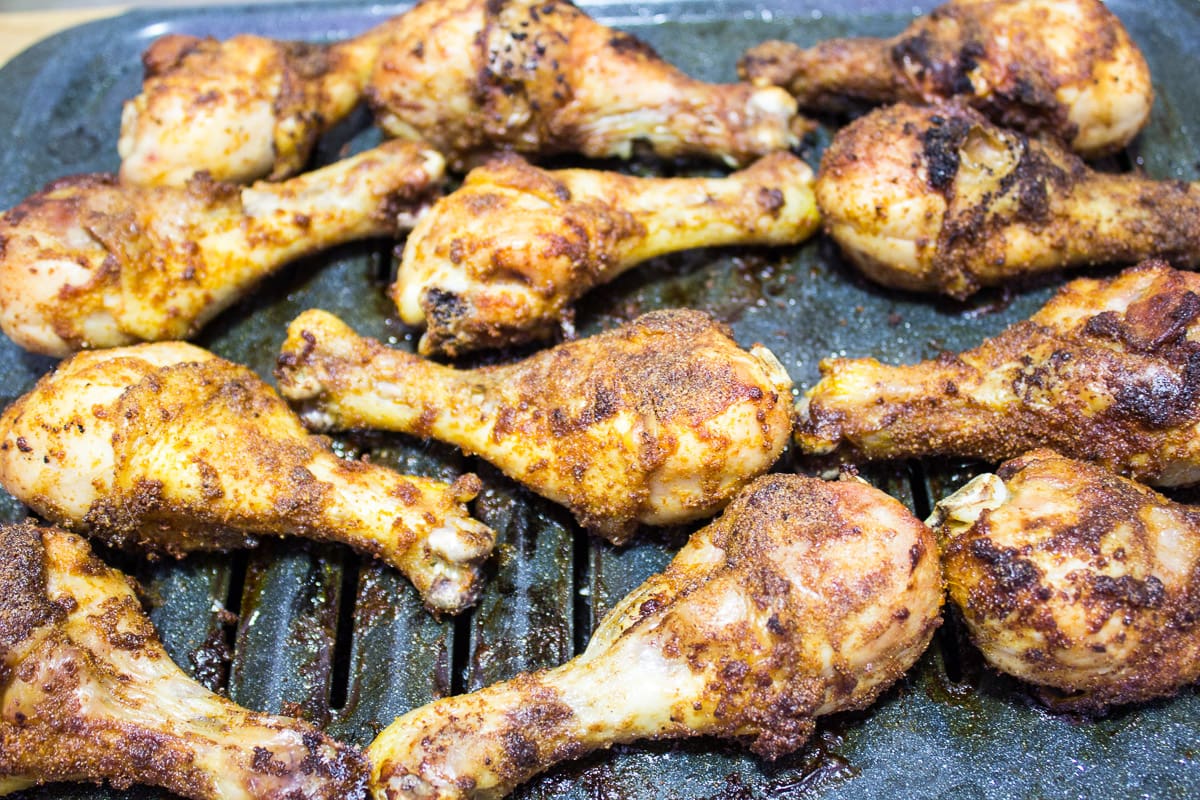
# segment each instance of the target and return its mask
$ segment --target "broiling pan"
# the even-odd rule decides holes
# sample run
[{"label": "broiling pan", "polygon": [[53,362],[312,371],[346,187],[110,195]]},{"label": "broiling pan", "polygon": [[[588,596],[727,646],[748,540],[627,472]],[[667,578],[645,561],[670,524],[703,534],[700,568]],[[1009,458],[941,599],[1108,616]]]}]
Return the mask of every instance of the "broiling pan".
[{"label": "broiling pan", "polygon": [[[483,599],[470,615],[440,624],[422,610],[403,578],[336,547],[273,541],[255,552],[204,556],[158,565],[106,550],[102,554],[140,577],[167,648],[180,664],[245,706],[302,715],[361,746],[396,715],[441,694],[473,689],[525,669],[556,664],[580,649],[596,619],[618,598],[667,561],[688,531],[649,532],[631,547],[617,549],[583,535],[564,512],[520,489],[483,464],[463,459],[448,448],[382,435],[338,439],[345,449],[395,466],[440,475],[475,468],[488,485],[476,511],[502,535]],[[553,770],[516,792],[519,798],[956,798],[1200,796],[1200,699],[1192,688],[1173,700],[1121,710],[1098,721],[1049,714],[1015,683],[986,670],[952,624],[944,627],[919,665],[871,710],[826,720],[805,750],[769,765],[728,744],[707,740],[622,747]],[[972,345],[1039,307],[1062,276],[1006,293],[984,294],[967,306],[879,290],[844,265],[831,243],[820,237],[798,249],[707,251],[658,260],[586,300],[579,312],[581,333],[590,333],[655,307],[703,307],[730,324],[743,345],[761,340],[777,353],[801,388],[815,382],[819,358],[837,354],[909,361]],[[327,40],[355,34],[405,7],[357,3],[141,11],[72,29],[34,47],[0,70],[0,207],[8,208],[49,180],[71,173],[117,168],[115,145],[121,103],[140,89],[142,50],[158,35],[174,31],[227,37],[245,31],[292,39]],[[732,80],[737,56],[748,46],[770,36],[810,43],[836,34],[892,34],[933,3],[829,0],[754,2],[588,3],[592,15],[644,37],[668,59],[703,79]],[[383,293],[392,264],[390,242],[342,248],[296,265],[206,329],[199,343],[269,376],[286,324],[303,308],[318,306],[340,314],[361,331],[411,348],[414,338],[392,318]],[[1152,121],[1133,149],[1107,165],[1113,169],[1143,168],[1154,177],[1197,178],[1200,128],[1200,6],[1191,0],[1114,0],[1110,3],[1148,56],[1159,93]],[[922,513],[980,465],[905,462],[873,468],[863,473]],[[27,355],[0,335],[0,407],[24,392],[53,362]],[[362,113],[326,138],[318,159],[369,146],[377,136]],[[21,793],[20,798],[160,798],[162,792],[57,785]],[[0,518],[20,519],[25,509],[0,492]],[[815,165],[829,133],[825,128],[804,155]],[[707,167],[636,163],[628,168],[674,171]],[[788,456],[778,469],[805,467]]]}]

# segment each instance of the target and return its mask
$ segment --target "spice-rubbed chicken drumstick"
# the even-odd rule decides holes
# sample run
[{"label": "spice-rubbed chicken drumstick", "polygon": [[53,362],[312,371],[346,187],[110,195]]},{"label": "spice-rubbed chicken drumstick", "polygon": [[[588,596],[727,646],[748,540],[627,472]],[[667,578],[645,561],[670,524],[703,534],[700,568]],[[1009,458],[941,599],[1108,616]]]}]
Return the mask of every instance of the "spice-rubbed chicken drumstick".
[{"label": "spice-rubbed chicken drumstick", "polygon": [[932,107],[900,105],[876,111],[840,130],[823,157],[816,192],[825,227],[850,259],[872,279],[897,288],[942,292],[960,299],[987,285],[996,285],[1024,275],[1065,267],[1101,263],[1129,263],[1155,256],[1171,259],[1179,267],[1200,262],[1200,187],[1177,181],[1154,181],[1138,175],[1097,173],[1088,169],[1077,157],[1049,141],[1037,141],[991,124],[975,111],[946,104]]},{"label": "spice-rubbed chicken drumstick", "polygon": [[46,782],[107,780],[121,789],[135,783],[156,785],[193,800],[350,800],[366,797],[367,763],[359,753],[334,741],[301,720],[253,712],[205,689],[172,663],[138,601],[131,581],[98,560],[79,536],[26,523],[0,526],[0,697],[0,796]]},{"label": "spice-rubbed chicken drumstick", "polygon": [[934,517],[945,548],[943,560],[950,597],[962,612],[972,638],[992,665],[1011,675],[1060,692],[1047,696],[1056,706],[1098,712],[1107,706],[1167,696],[1200,678],[1200,630],[1196,629],[1200,570],[1200,511],[1171,501],[1104,468],[1040,450],[1005,463],[995,475],[984,475],[938,504]]},{"label": "spice-rubbed chicken drumstick", "polygon": [[1017,324],[972,350],[908,366],[887,366],[874,359],[834,359],[821,363],[822,378],[799,402],[796,443],[807,453],[837,452],[845,458],[899,458],[953,454],[999,461],[1041,446],[1102,464],[1142,481],[1167,486],[1200,483],[1200,276],[1151,263],[1130,269],[1108,280],[1081,279],[1071,282],[1030,319]]},{"label": "spice-rubbed chicken drumstick", "polygon": [[286,404],[252,372],[188,344],[171,342],[76,354],[0,416],[0,485],[46,519],[122,546],[135,546],[173,554],[254,545],[262,535],[295,535],[340,542],[377,557],[405,572],[434,611],[456,612],[473,602],[478,590],[480,564],[493,550],[494,532],[468,516],[462,504],[480,489],[476,476],[464,475],[451,485],[420,477],[403,476],[380,466],[338,458],[324,441],[308,434]]},{"label": "spice-rubbed chicken drumstick", "polygon": [[471,694],[441,699],[403,715],[378,736],[367,751],[372,765],[371,791],[377,800],[475,798],[498,798],[556,762],[634,739],[712,735],[747,740],[758,755],[771,759],[794,751],[808,739],[817,716],[867,706],[919,658],[937,625],[942,593],[941,573],[932,534],[897,501],[857,480],[829,483],[793,475],[769,475],[749,485],[718,520],[694,534],[664,572],[650,578],[606,615],[583,654],[555,669],[527,673]]},{"label": "spice-rubbed chicken drumstick", "polygon": [[1148,120],[1154,94],[1146,61],[1117,17],[1099,0],[951,0],[889,40],[865,37],[825,41],[809,49],[778,41],[765,42],[746,52],[738,66],[742,75],[758,85],[782,85],[796,96],[802,108],[837,110],[848,101],[929,103],[951,98],[977,108],[997,122],[1034,134],[1051,134],[1087,158],[1112,153],[1128,144]]},{"label": "spice-rubbed chicken drumstick", "polygon": [[660,59],[648,46],[631,35],[602,26],[565,0],[426,0],[398,19],[377,60],[366,93],[381,127],[390,135],[428,141],[458,167],[480,152],[504,148],[529,153],[577,152],[590,157],[629,156],[639,140],[661,156],[693,155],[720,158],[733,166],[796,144],[811,124],[796,115],[796,101],[782,89],[738,84],[714,85],[692,79]]},{"label": "spice-rubbed chicken drumstick", "polygon": [[462,187],[439,201],[417,223],[406,242],[393,293],[403,322],[427,327],[418,349],[426,355],[500,346],[548,337],[571,321],[573,300],[648,258],[682,249],[727,244],[792,244],[811,236],[818,224],[810,167],[790,154],[778,152],[727,178],[636,178],[615,173],[576,169],[549,172],[535,168],[513,154],[471,171]]},{"label": "spice-rubbed chicken drumstick", "polygon": [[319,135],[344,117],[358,104],[387,27],[386,23],[359,37],[330,45],[279,42],[257,36],[240,35],[223,42],[172,33],[156,40],[144,54],[145,76],[142,93],[124,105],[118,149],[122,159],[120,178],[124,185],[183,186],[197,172],[207,172],[214,180],[245,183],[264,177],[276,180],[301,172]]},{"label": "spice-rubbed chicken drumstick", "polygon": [[88,175],[59,180],[0,216],[0,328],[21,347],[61,357],[76,350],[188,337],[268,275],[298,257],[350,240],[394,233],[422,208],[439,187],[445,163],[438,153],[413,143],[393,142],[280,184],[261,183],[244,188],[196,177],[185,187],[146,188],[117,184],[110,176]]},{"label": "spice-rubbed chicken drumstick", "polygon": [[301,417],[313,428],[383,428],[447,441],[486,459],[537,492],[567,506],[584,525],[619,544],[632,536],[638,522],[660,526],[695,519],[717,511],[750,479],[772,467],[786,444],[791,430],[790,378],[766,347],[741,350],[721,325],[699,311],[656,311],[609,332],[544,351],[515,364],[467,370],[449,368],[360,337],[329,313],[310,310],[291,323],[277,372],[283,396],[302,403]]}]

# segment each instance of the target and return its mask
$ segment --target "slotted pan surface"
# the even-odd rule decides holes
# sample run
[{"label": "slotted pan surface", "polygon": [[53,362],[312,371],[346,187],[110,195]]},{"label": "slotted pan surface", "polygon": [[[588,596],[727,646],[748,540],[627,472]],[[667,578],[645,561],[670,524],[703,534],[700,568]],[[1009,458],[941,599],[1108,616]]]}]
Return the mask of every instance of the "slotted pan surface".
[{"label": "slotted pan surface", "polygon": [[[475,512],[501,534],[484,595],[472,613],[440,624],[421,609],[413,591],[398,574],[339,548],[291,540],[269,543],[258,551],[153,563],[103,549],[102,555],[141,579],[158,628],[173,658],[206,684],[253,708],[298,714],[361,746],[396,715],[437,696],[479,687],[524,669],[557,664],[580,650],[596,620],[620,597],[666,563],[688,530],[651,531],[623,550],[586,537],[565,512],[517,487],[484,463],[464,459],[451,449],[390,434],[337,438],[344,452],[420,473],[445,476],[476,469],[486,482]],[[973,798],[1200,796],[1200,698],[1189,688],[1176,699],[1124,709],[1097,721],[1050,715],[1014,682],[985,670],[953,625],[945,626],[917,667],[870,710],[825,720],[803,751],[768,765],[730,744],[709,740],[629,746],[557,767],[515,793],[522,798]],[[740,343],[764,342],[781,358],[800,388],[814,383],[822,356],[872,356],[903,363],[972,345],[1040,307],[1062,276],[1010,292],[985,293],[967,306],[882,290],[866,283],[841,261],[831,243],[820,237],[798,248],[705,251],[656,260],[585,300],[578,311],[581,334],[593,333],[656,307],[703,307],[731,325]],[[242,31],[318,42],[352,35],[405,8],[358,2],[138,12],[72,29],[32,48],[0,71],[0,208],[8,208],[52,178],[79,172],[117,169],[115,145],[121,103],[140,89],[140,54],[152,39],[169,31],[226,37]],[[784,38],[807,44],[834,35],[895,33],[931,2],[725,2],[677,0],[668,2],[586,4],[593,16],[645,38],[666,58],[699,78],[730,81],[738,54],[763,38]],[[391,242],[347,246],[297,264],[208,327],[198,342],[268,378],[287,323],[305,307],[322,307],[340,315],[361,332],[411,350],[415,338],[392,318],[383,291],[392,268]],[[1150,126],[1111,169],[1142,168],[1153,177],[1195,179],[1199,170],[1200,97],[1194,66],[1200,57],[1200,6],[1189,0],[1112,0],[1113,7],[1148,56],[1159,94]],[[863,473],[921,514],[981,466],[940,462],[881,465]],[[0,407],[22,394],[54,362],[24,353],[0,335]],[[325,139],[316,158],[322,164],[378,141],[361,112]],[[56,785],[15,795],[21,798],[166,798],[158,790]],[[26,510],[0,490],[0,519],[20,519]],[[634,163],[627,170],[711,170],[698,165]],[[814,167],[831,131],[824,127],[804,155]],[[803,463],[787,455],[778,469],[803,469]]]}]

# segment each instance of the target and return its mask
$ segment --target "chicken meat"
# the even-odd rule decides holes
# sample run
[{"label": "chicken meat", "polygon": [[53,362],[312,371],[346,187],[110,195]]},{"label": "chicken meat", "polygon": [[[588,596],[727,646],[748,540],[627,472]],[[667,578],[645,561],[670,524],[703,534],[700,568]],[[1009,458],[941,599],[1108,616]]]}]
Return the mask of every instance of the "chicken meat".
[{"label": "chicken meat", "polygon": [[320,134],[345,117],[359,102],[387,26],[381,26],[359,37],[330,45],[284,42],[243,34],[225,41],[171,33],[154,41],[143,56],[145,75],[142,93],[124,104],[118,148],[122,161],[119,178],[124,185],[184,186],[196,172],[207,172],[213,180],[244,183],[265,177],[276,180],[302,171]]},{"label": "chicken meat", "polygon": [[385,561],[408,575],[431,610],[455,613],[473,602],[479,587],[480,567],[494,546],[494,532],[468,515],[463,505],[481,489],[477,478],[467,473],[450,485],[435,480],[401,475],[381,466],[338,458],[324,440],[312,436],[274,391],[250,371],[188,344],[170,342],[76,354],[0,415],[0,485],[47,520],[117,545],[181,555],[190,551],[252,546],[264,535],[295,535],[340,542]]},{"label": "chicken meat", "polygon": [[350,240],[392,234],[409,225],[439,189],[445,163],[438,153],[413,143],[393,142],[283,183],[260,183],[244,188],[196,177],[183,188],[126,186],[105,175],[84,175],[59,180],[0,216],[0,328],[19,345],[33,351],[61,357],[78,350],[191,337],[204,324],[249,292],[259,281],[296,258]]},{"label": "chicken meat", "polygon": [[84,540],[74,534],[26,523],[0,525],[0,589],[0,795],[57,781],[107,781],[121,789],[136,783],[156,785],[193,800],[349,800],[366,797],[367,763],[360,753],[327,737],[304,721],[250,711],[205,689],[171,661],[137,599],[133,582],[97,559]]},{"label": "chicken meat", "polygon": [[737,166],[764,154],[793,147],[812,125],[796,115],[796,101],[783,89],[742,84],[710,84],[692,79],[659,58],[650,47],[633,36],[601,25],[566,0],[425,0],[396,20],[378,55],[366,92],[379,124],[388,135],[426,140],[460,167],[480,153],[504,148],[529,153],[577,152],[589,157],[630,156],[635,142],[644,142],[659,156],[711,156]]},{"label": "chicken meat", "polygon": [[1104,468],[1039,450],[1005,463],[996,474],[985,474],[938,504],[933,520],[944,543],[944,566],[950,596],[987,661],[1004,672],[1047,689],[1042,696],[1060,709],[1100,712],[1109,706],[1167,696],[1200,678],[1200,511],[1171,501]]},{"label": "chicken meat", "polygon": [[581,524],[617,543],[627,541],[639,524],[664,525],[700,518],[719,510],[746,482],[770,468],[785,447],[792,429],[790,377],[766,347],[741,350],[725,328],[700,311],[655,311],[617,329],[548,350],[514,364],[459,370],[359,337],[332,314],[309,310],[292,323],[276,370],[282,394],[300,405],[301,418],[312,428],[379,428],[439,439],[481,456],[533,490],[568,507]]},{"label": "chicken meat", "polygon": [[806,110],[840,110],[849,103],[935,102],[951,98],[976,108],[999,123],[1031,133],[1052,135],[1086,158],[1110,154],[1127,145],[1147,122],[1153,101],[1153,86],[1146,61],[1118,18],[1099,0],[952,0],[915,21],[900,35],[885,39],[863,37],[825,41],[807,49],[782,41],[768,41],[746,52],[739,65],[740,74],[757,85],[784,85]]},{"label": "chicken meat", "polygon": [[572,331],[572,303],[593,287],[608,282],[647,258],[684,249],[727,244],[794,244],[813,234],[819,222],[812,190],[812,170],[791,154],[777,152],[726,178],[637,178],[610,172],[574,169],[549,172],[532,166],[513,153],[472,171],[461,188],[438,201],[408,235],[392,294],[405,324],[426,327],[418,349],[423,354],[456,355],[464,351],[544,339],[563,329]]},{"label": "chicken meat", "polygon": [[1177,266],[1192,266],[1200,262],[1200,187],[1180,181],[1155,181],[1136,174],[1099,173],[1088,169],[1080,159],[1049,140],[1035,140],[991,124],[973,110],[946,104],[928,107],[898,105],[873,112],[839,131],[825,154],[818,175],[816,194],[826,229],[850,259],[871,278],[889,287],[940,292],[962,299],[984,286],[1001,284],[1024,275],[1073,266],[1108,263],[1131,263],[1154,256],[1170,259]]},{"label": "chicken meat", "polygon": [[835,453],[846,459],[875,459],[949,455],[1000,461],[1039,447],[1049,447],[1076,458],[1097,462],[1144,482],[1166,486],[1191,485],[1200,481],[1200,275],[1176,271],[1160,263],[1147,263],[1106,280],[1080,279],[1067,284],[1037,313],[969,351],[911,365],[887,366],[872,358],[827,360],[821,364],[822,379],[798,402],[796,442],[805,453]]},{"label": "chicken meat", "polygon": [[799,475],[765,475],[745,488],[720,519],[695,533],[663,573],[653,576],[623,600],[601,621],[584,653],[558,668],[522,674],[474,693],[441,699],[398,718],[367,748],[372,767],[371,790],[377,800],[475,798],[499,798],[530,777],[560,761],[631,740],[711,735],[745,740],[760,757],[773,758],[792,752],[808,739],[818,716],[867,706],[918,659],[938,625],[942,591],[941,571],[933,534],[894,499],[857,480],[828,483]]}]

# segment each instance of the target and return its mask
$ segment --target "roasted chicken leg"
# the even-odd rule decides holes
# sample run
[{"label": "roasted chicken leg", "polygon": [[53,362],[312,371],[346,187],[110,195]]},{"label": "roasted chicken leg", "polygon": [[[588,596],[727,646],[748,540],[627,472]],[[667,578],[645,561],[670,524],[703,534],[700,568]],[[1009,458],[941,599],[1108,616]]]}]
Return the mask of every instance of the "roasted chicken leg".
[{"label": "roasted chicken leg", "polygon": [[383,467],[338,458],[324,441],[309,435],[281,399],[252,372],[185,343],[159,343],[75,355],[0,416],[0,484],[44,518],[113,543],[172,554],[253,545],[260,535],[293,535],[342,542],[397,567],[409,577],[433,611],[457,612],[475,600],[481,563],[493,549],[494,532],[468,516],[462,505],[480,490],[478,479],[469,473],[450,485],[426,478],[402,476]]},{"label": "roasted chicken leg", "polygon": [[871,358],[831,360],[821,363],[822,378],[798,403],[796,443],[807,453],[838,452],[842,457],[867,459],[952,455],[999,461],[1038,447],[1051,447],[1070,456],[1097,462],[1142,481],[1168,487],[1200,483],[1200,277],[1159,264],[1140,265],[1108,280],[1079,279],[1068,284],[1028,321],[1021,322],[972,350],[909,366],[887,366]]},{"label": "roasted chicken leg", "polygon": [[1118,18],[1099,0],[950,0],[891,39],[859,38],[828,40],[808,49],[780,41],[765,42],[745,53],[738,67],[742,75],[758,85],[782,85],[797,97],[802,108],[837,110],[848,101],[929,103],[952,98],[979,109],[999,123],[1033,134],[1051,134],[1086,157],[1109,154],[1126,146],[1147,122],[1154,97],[1148,66]]},{"label": "roasted chicken leg", "polygon": [[79,349],[119,346],[144,341],[187,338],[266,276],[298,257],[345,241],[392,233],[407,225],[438,189],[445,162],[436,152],[412,143],[393,142],[281,184],[259,183],[246,189],[197,177],[184,188],[143,188],[117,184],[110,176],[88,175],[62,179],[0,216],[0,328],[23,348],[61,357]]},{"label": "roasted chicken leg", "polygon": [[121,789],[135,783],[156,785],[194,800],[349,800],[366,797],[367,763],[360,753],[329,738],[301,720],[253,712],[207,690],[172,663],[139,603],[130,580],[100,562],[79,536],[26,523],[0,527],[0,698],[0,795],[55,781],[108,781]]},{"label": "roasted chicken leg", "polygon": [[275,181],[302,170],[319,135],[348,114],[358,104],[387,28],[385,24],[362,36],[327,46],[277,41],[250,35],[239,35],[224,42],[171,33],[156,40],[144,54],[145,78],[142,93],[124,105],[118,149],[122,160],[120,179],[124,185],[183,186],[196,172],[207,171],[213,180],[246,183],[265,176]]},{"label": "roasted chicken leg", "polygon": [[635,142],[644,141],[660,156],[695,155],[716,157],[736,166],[761,155],[793,146],[811,125],[796,115],[796,101],[780,88],[739,84],[713,85],[694,80],[662,61],[648,46],[631,35],[602,26],[566,0],[425,0],[397,20],[376,61],[366,94],[380,125],[389,135],[427,140],[456,166],[466,165],[474,154],[499,149],[531,153],[578,152],[590,157],[629,156]]},{"label": "roasted chicken leg", "polygon": [[1004,464],[995,475],[984,475],[938,504],[934,519],[945,546],[944,562],[950,598],[960,609],[972,637],[990,663],[1007,674],[1059,691],[1045,696],[1060,707],[1099,712],[1107,706],[1167,696],[1200,678],[1200,635],[1197,600],[1200,589],[1200,513],[1100,467],[1039,450]]},{"label": "roasted chicken leg", "polygon": [[544,351],[516,364],[459,371],[360,337],[329,313],[310,310],[291,323],[277,372],[283,396],[301,404],[301,416],[311,428],[383,428],[447,441],[486,459],[537,492],[567,506],[583,525],[620,544],[632,535],[638,523],[661,525],[696,519],[717,511],[746,483],[775,463],[791,433],[790,378],[767,348],[740,349],[724,328],[699,311],[657,311],[609,332]]},{"label": "roasted chicken leg", "polygon": [[498,798],[553,763],[619,742],[711,734],[745,740],[758,755],[771,759],[798,749],[812,732],[816,716],[867,706],[920,657],[937,625],[942,593],[941,574],[933,535],[897,501],[857,480],[829,483],[793,475],[769,475],[747,486],[718,521],[695,533],[664,572],[649,579],[604,617],[583,654],[555,669],[521,675],[471,694],[441,699],[402,716],[378,736],[367,751],[372,765],[371,789],[376,800]]},{"label": "roasted chicken leg", "polygon": [[670,179],[636,178],[609,172],[573,169],[550,172],[535,168],[514,154],[471,171],[462,187],[439,201],[417,223],[406,242],[393,294],[404,323],[427,327],[419,347],[421,354],[448,354],[545,338],[572,322],[572,301],[650,257],[689,248],[730,244],[793,244],[810,236],[818,226],[810,167],[791,154],[779,153],[764,158],[751,167],[724,179],[684,178]]},{"label": "roasted chicken leg", "polygon": [[1200,188],[1178,181],[1154,181],[1138,175],[1097,173],[1088,169],[1078,158],[1049,141],[1036,141],[990,124],[976,111],[945,105],[924,108],[900,105],[873,112],[839,131],[823,158],[815,191],[826,229],[850,259],[872,279],[896,288],[941,292],[962,299],[982,286],[999,284],[1019,276],[1064,267],[1101,263],[1130,263],[1153,256],[1166,257],[1182,267],[1200,262]]}]

